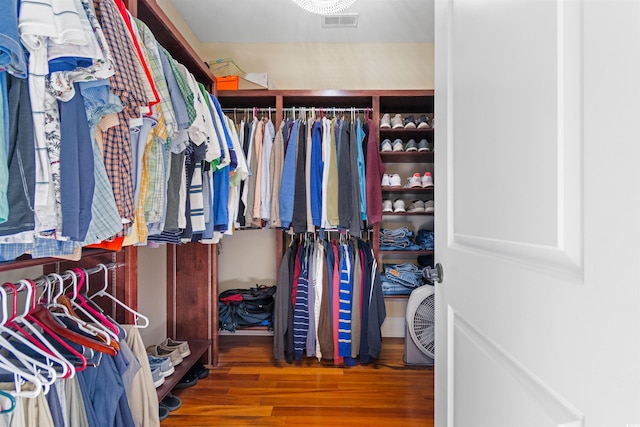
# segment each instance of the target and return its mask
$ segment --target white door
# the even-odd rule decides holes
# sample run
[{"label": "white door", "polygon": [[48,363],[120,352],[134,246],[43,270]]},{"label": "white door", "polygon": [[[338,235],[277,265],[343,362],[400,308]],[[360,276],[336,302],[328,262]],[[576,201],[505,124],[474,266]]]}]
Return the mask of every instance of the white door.
[{"label": "white door", "polygon": [[640,1],[514,0],[435,0],[435,47],[436,261],[444,266],[444,281],[437,285],[436,350],[436,425],[467,427],[574,426],[599,427],[640,425]]}]

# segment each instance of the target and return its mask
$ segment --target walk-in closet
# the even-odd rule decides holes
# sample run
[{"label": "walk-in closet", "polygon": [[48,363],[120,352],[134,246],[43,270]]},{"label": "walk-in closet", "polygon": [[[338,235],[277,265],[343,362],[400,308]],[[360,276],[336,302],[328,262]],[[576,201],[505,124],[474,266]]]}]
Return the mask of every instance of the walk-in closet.
[{"label": "walk-in closet", "polygon": [[0,427],[351,426],[640,426],[638,258],[640,254],[637,128],[640,62],[639,4],[627,1],[273,0],[27,0],[2,0],[0,7]]}]

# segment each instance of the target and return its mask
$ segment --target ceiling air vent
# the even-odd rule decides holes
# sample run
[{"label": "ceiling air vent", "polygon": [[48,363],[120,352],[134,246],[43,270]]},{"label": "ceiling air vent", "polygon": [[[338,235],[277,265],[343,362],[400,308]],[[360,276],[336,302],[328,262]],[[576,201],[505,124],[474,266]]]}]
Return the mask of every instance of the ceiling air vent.
[{"label": "ceiling air vent", "polygon": [[324,15],[323,14],[321,28],[340,28],[357,27],[357,23],[359,14],[357,13],[352,13],[348,14],[344,14]]}]

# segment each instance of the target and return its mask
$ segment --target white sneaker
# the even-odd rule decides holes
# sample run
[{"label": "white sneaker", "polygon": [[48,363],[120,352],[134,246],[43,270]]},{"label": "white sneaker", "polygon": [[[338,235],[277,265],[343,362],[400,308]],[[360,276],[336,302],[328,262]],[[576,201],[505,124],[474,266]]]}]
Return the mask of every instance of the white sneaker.
[{"label": "white sneaker", "polygon": [[396,114],[391,120],[391,123],[392,129],[404,128],[404,125],[403,120],[400,114]]},{"label": "white sneaker", "polygon": [[421,177],[419,173],[416,173],[406,179],[409,181],[405,184],[405,188],[416,188],[421,187]]},{"label": "white sneaker", "polygon": [[400,152],[404,151],[404,145],[402,140],[400,139],[395,139],[393,142],[393,151],[396,152]]},{"label": "white sneaker", "polygon": [[390,119],[390,115],[387,113],[383,115],[380,124],[380,129],[391,128]]},{"label": "white sneaker", "polygon": [[434,200],[428,200],[424,202],[424,209],[425,213],[434,213]]},{"label": "white sneaker", "polygon": [[416,200],[411,203],[411,204],[408,209],[407,212],[412,213],[416,213],[425,212],[425,203],[420,200]]},{"label": "white sneaker", "polygon": [[384,174],[382,179],[381,186],[383,187],[387,187],[391,185],[390,182],[390,177],[388,174]]},{"label": "white sneaker", "polygon": [[393,202],[394,211],[392,212],[397,213],[402,212],[406,212],[405,208],[405,204],[404,200],[399,199]]},{"label": "white sneaker", "polygon": [[401,177],[398,175],[400,174],[391,174],[393,175],[389,175],[390,185],[392,187],[401,187]]},{"label": "white sneaker", "polygon": [[381,152],[388,152],[392,151],[392,145],[390,139],[386,139],[382,142],[381,147]]},{"label": "white sneaker", "polygon": [[389,212],[393,212],[393,209],[391,200],[383,200],[382,205],[382,212],[385,213]]},{"label": "white sneaker", "polygon": [[432,177],[430,172],[425,172],[425,173],[420,179],[422,188],[429,188],[434,186]]}]

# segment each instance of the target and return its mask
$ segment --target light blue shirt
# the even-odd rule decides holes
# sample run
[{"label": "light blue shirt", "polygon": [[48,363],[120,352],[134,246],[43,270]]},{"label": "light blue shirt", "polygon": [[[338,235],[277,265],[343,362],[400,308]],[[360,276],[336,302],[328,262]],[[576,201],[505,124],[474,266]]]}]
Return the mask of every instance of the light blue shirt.
[{"label": "light blue shirt", "polygon": [[283,230],[290,227],[293,215],[293,211],[295,188],[296,156],[298,121],[295,121],[289,135],[289,139],[286,150],[279,195],[280,212],[280,216]]}]

